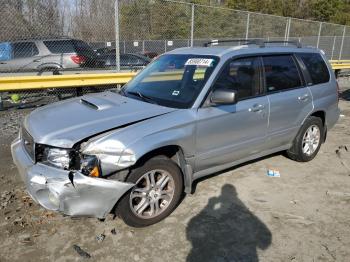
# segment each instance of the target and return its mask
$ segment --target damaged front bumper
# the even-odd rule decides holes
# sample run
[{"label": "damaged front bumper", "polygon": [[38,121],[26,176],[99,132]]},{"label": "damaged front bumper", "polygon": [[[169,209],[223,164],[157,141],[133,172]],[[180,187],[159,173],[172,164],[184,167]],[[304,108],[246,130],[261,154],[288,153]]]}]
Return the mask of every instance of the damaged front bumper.
[{"label": "damaged front bumper", "polygon": [[67,215],[74,216],[88,216],[92,217],[103,218],[110,213],[112,209],[117,202],[128,190],[134,186],[133,184],[118,181],[99,178],[95,178],[86,176],[77,171],[62,170],[39,163],[34,164],[24,148],[22,141],[18,138],[11,144],[12,157],[26,186],[28,192],[33,199],[35,201],[45,208],[54,211],[59,211]]}]

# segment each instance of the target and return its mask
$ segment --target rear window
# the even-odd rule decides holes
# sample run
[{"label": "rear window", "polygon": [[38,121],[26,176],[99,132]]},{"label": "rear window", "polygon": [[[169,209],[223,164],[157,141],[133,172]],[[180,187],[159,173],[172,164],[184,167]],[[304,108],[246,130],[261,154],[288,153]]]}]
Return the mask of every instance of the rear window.
[{"label": "rear window", "polygon": [[16,58],[22,58],[31,57],[39,54],[39,52],[36,46],[33,42],[20,42],[18,43],[14,43],[13,46],[13,57]]},{"label": "rear window", "polygon": [[75,47],[72,40],[60,40],[58,41],[44,41],[45,46],[47,47],[50,52],[54,54],[67,53],[74,53],[76,52]]},{"label": "rear window", "polygon": [[325,63],[320,54],[316,53],[305,53],[301,54],[297,54],[302,60],[306,67],[310,75],[312,82],[314,85],[328,82],[330,77],[328,69]]},{"label": "rear window", "polygon": [[280,55],[276,56],[267,56],[263,57],[263,61],[266,81],[267,93],[272,92],[301,87],[302,83],[298,69],[292,56],[290,55]]}]

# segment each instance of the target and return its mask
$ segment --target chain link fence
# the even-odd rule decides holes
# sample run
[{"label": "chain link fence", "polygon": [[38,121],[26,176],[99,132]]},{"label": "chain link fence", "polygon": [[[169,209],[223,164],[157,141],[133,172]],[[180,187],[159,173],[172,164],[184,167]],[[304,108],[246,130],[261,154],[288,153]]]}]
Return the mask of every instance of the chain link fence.
[{"label": "chain link fence", "polygon": [[[119,33],[120,63],[122,71],[134,71],[144,67],[155,57],[165,52],[181,47],[200,46],[213,39],[241,39],[258,38],[268,40],[297,40],[308,46],[314,46],[323,49],[329,59],[350,59],[350,27],[336,24],[227,9],[220,6],[210,6],[169,0],[15,0],[0,0],[2,14],[0,18],[0,77],[29,75],[98,73],[116,71],[116,32],[117,27],[115,9],[117,3],[119,8]],[[37,105],[85,93],[105,90],[107,87],[93,87],[79,89],[59,89],[20,93],[0,93],[2,104],[8,107],[18,107],[28,103]]]}]

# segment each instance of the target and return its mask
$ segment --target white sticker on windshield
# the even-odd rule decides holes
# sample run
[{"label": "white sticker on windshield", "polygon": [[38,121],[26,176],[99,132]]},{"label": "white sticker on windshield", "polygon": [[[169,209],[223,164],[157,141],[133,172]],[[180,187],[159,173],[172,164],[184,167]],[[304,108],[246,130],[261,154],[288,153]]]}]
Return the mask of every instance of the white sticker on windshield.
[{"label": "white sticker on windshield", "polygon": [[180,93],[180,91],[176,90],[175,89],[172,93],[173,96],[178,96]]},{"label": "white sticker on windshield", "polygon": [[191,58],[190,60],[189,58],[185,64],[185,66],[190,66],[192,65],[205,67],[209,67],[213,61],[213,59],[199,58]]}]

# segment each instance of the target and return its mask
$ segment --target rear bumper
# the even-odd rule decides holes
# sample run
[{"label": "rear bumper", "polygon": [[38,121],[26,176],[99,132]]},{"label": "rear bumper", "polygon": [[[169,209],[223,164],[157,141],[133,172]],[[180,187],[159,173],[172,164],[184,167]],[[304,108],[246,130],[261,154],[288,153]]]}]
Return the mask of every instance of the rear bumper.
[{"label": "rear bumper", "polygon": [[48,210],[58,211],[71,216],[87,216],[100,218],[104,218],[112,209],[117,202],[133,185],[133,184],[99,178],[87,177],[79,172],[63,170],[38,163],[34,164],[24,149],[23,144],[19,138],[11,144],[11,149],[13,160],[19,171],[20,175],[26,186],[28,192],[32,199]]}]

